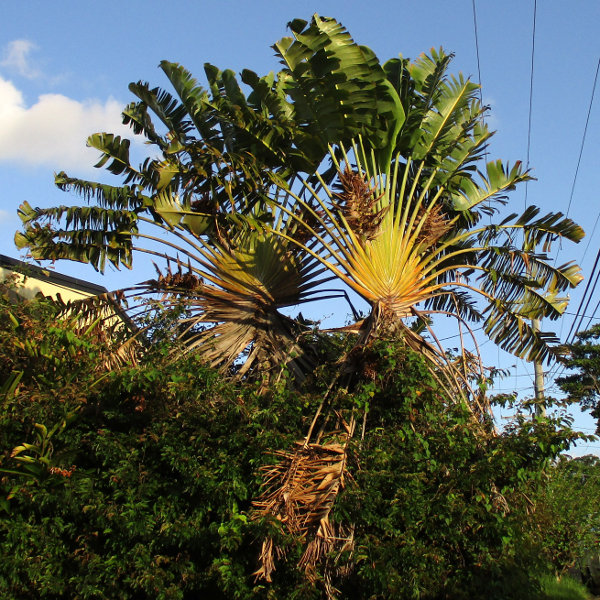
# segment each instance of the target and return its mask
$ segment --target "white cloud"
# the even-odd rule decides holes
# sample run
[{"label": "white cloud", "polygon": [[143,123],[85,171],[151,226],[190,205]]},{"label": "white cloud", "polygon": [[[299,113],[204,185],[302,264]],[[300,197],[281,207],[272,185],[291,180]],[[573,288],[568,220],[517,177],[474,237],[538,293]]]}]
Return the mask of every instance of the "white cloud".
[{"label": "white cloud", "polygon": [[22,76],[31,79],[39,77],[42,73],[29,62],[29,53],[38,47],[34,44],[26,39],[13,40],[6,46],[3,54],[4,56],[0,64],[1,66],[15,70]]},{"label": "white cloud", "polygon": [[9,162],[32,166],[46,166],[65,171],[92,167],[98,159],[98,151],[86,147],[85,143],[88,136],[96,132],[105,131],[132,138],[132,131],[121,124],[121,111],[124,105],[112,98],[104,100],[91,99],[81,102],[59,94],[42,94],[32,106],[27,106],[22,93],[12,82],[0,77],[0,163]]},{"label": "white cloud", "polygon": [[0,224],[5,223],[6,223],[12,220],[13,216],[12,214],[5,210],[0,209]]}]

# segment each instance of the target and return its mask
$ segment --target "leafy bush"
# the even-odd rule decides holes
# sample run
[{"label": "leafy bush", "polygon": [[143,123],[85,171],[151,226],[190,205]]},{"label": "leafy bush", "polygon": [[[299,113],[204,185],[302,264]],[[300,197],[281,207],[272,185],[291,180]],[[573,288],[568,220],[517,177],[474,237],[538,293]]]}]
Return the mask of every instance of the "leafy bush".
[{"label": "leafy bush", "polygon": [[573,459],[563,455],[556,464],[548,468],[530,494],[536,505],[536,512],[530,525],[539,539],[539,544],[557,575],[562,575],[572,568],[583,570],[584,563],[592,557],[597,555],[600,544],[600,512],[598,508],[598,499],[600,495],[600,458],[591,455]]},{"label": "leafy bush", "polygon": [[[523,535],[522,521],[526,501],[521,492],[524,484],[538,479],[542,468],[551,456],[561,449],[555,428],[541,422],[522,423],[497,436],[490,423],[476,423],[473,415],[466,407],[448,400],[427,372],[422,360],[416,354],[393,350],[389,346],[380,348],[378,377],[369,391],[372,395],[368,434],[359,446],[353,473],[355,483],[346,490],[339,511],[356,523],[356,569],[343,588],[348,596],[364,598],[525,598],[536,590],[537,584],[527,573],[541,566],[534,552],[528,549],[531,540]],[[540,452],[541,442],[546,442],[547,452]]]},{"label": "leafy bush", "polygon": [[569,577],[563,577],[559,579],[551,575],[545,575],[540,580],[542,590],[540,600],[587,600],[591,597],[585,586]]},{"label": "leafy bush", "polygon": [[[490,423],[476,421],[468,409],[447,399],[418,356],[401,345],[378,344],[370,360],[376,368],[351,391],[340,390],[340,411],[360,413],[367,406],[366,435],[352,441],[347,483],[334,508],[333,519],[354,528],[354,548],[339,555],[332,554],[310,580],[295,566],[303,541],[286,534],[278,520],[253,518],[252,501],[261,494],[261,466],[273,461],[273,451],[293,448],[295,441],[303,438],[318,404],[337,367],[335,361],[325,364],[307,389],[294,393],[283,380],[260,395],[256,384],[228,382],[190,355],[173,361],[168,341],[157,340],[140,364],[115,371],[103,370],[105,345],[83,333],[73,336],[48,305],[43,302],[15,307],[7,304],[19,325],[3,323],[0,345],[4,379],[17,369],[24,373],[17,389],[6,395],[0,413],[0,427],[3,510],[0,514],[0,586],[3,599],[116,599],[275,598],[279,599],[322,598],[325,579],[346,598],[524,598],[537,588],[527,571],[538,565],[534,540],[523,528],[525,509],[521,490],[539,477],[542,466],[560,450],[569,437],[550,422],[522,421],[502,435],[495,435]],[[261,541],[269,535],[287,552],[268,584],[254,581]],[[36,423],[54,432],[40,460]],[[29,361],[26,339],[45,349]],[[15,456],[14,446],[32,444]],[[17,462],[20,456],[30,457],[32,462]]]},{"label": "leafy bush", "polygon": [[0,585],[6,598],[133,598],[138,597],[183,598],[200,591],[215,597],[231,597],[219,588],[229,562],[246,572],[253,570],[256,552],[238,551],[244,542],[248,544],[246,526],[250,501],[259,489],[255,470],[269,446],[286,444],[285,427],[297,428],[292,411],[286,411],[287,424],[274,429],[271,416],[278,403],[268,406],[266,400],[250,394],[240,395],[192,360],[172,367],[158,363],[112,375],[101,393],[89,399],[77,417],[55,442],[51,466],[39,480],[22,480],[16,491],[14,478],[6,478],[6,490],[13,488],[9,509],[0,523],[1,554],[6,557],[0,569]]}]

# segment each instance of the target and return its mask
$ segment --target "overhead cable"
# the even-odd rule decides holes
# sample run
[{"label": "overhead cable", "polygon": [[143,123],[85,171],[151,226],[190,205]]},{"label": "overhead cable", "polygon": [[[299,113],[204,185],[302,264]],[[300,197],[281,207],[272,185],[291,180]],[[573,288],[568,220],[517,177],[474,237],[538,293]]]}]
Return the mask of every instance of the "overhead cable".
[{"label": "overhead cable", "polygon": [[[536,22],[537,8],[537,0],[534,0],[533,18],[532,39],[531,64],[530,75],[529,107],[528,120],[527,148],[526,163],[526,167],[529,169],[531,140],[532,117],[533,95],[534,65],[535,53]],[[524,199],[525,208],[527,208],[528,188],[528,183],[526,180],[525,185],[525,201]]]},{"label": "overhead cable", "polygon": [[566,215],[567,216],[569,215],[574,193],[577,178],[581,161],[591,113],[597,83],[598,75],[600,68],[600,57],[597,64],[593,85],[591,97],[583,133],[579,154],[571,189]]}]

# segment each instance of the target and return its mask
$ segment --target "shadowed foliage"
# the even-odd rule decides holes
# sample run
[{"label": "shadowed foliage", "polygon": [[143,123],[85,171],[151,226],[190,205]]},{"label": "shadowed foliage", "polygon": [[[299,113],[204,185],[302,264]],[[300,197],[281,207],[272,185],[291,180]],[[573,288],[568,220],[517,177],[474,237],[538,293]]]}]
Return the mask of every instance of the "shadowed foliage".
[{"label": "shadowed foliage", "polygon": [[[105,132],[91,135],[87,144],[101,152],[97,165],[121,180],[117,186],[57,174],[57,187],[80,194],[86,205],[18,209],[24,226],[14,240],[39,260],[76,259],[104,272],[106,265],[131,268],[134,254],[157,260],[157,276],[119,293],[142,323],[157,312],[160,323],[145,323],[149,341],[143,364],[107,373],[107,385],[85,400],[97,413],[82,410],[81,447],[103,448],[80,460],[96,475],[69,480],[92,487],[98,476],[108,505],[118,505],[123,525],[113,537],[112,508],[105,509],[97,524],[111,542],[86,541],[84,566],[99,556],[100,572],[120,542],[133,557],[91,586],[120,581],[131,595],[191,598],[199,592],[217,597],[303,597],[460,598],[481,595],[488,579],[495,583],[488,597],[519,598],[522,578],[508,586],[510,570],[523,576],[511,511],[525,510],[518,481],[536,477],[542,467],[574,438],[559,421],[521,423],[503,436],[492,427],[486,372],[476,351],[464,349],[476,323],[499,347],[528,360],[550,360],[559,354],[555,335],[533,329],[530,319],[558,319],[568,305],[564,292],[582,280],[577,264],[554,265],[547,256],[555,239],[579,241],[584,231],[561,213],[541,214],[535,206],[492,222],[513,188],[531,177],[521,164],[486,159],[490,136],[476,83],[448,72],[452,56],[438,49],[413,61],[401,57],[382,63],[369,48],[357,44],[337,20],[316,16],[309,22],[297,19],[288,24],[293,35],[274,44],[283,69],[263,77],[243,70],[240,83],[232,72],[205,65],[206,89],[177,63],[161,62],[172,92],[139,81],[129,86],[136,99],[124,109],[123,120],[148,143],[152,153],[138,166],[132,164],[129,140]],[[368,315],[341,329],[324,331],[284,312],[302,303],[347,295],[348,287],[368,305]],[[459,355],[449,356],[436,337],[437,316],[451,316],[459,326]],[[113,487],[132,478],[135,491],[124,501]],[[28,591],[23,565],[15,563],[15,586]],[[159,472],[162,465],[168,475],[144,488],[146,471]],[[25,500],[23,526],[41,527]],[[157,516],[164,501],[169,516],[164,531]],[[103,427],[111,431],[112,450],[103,443]],[[76,489],[91,509],[95,506],[84,490]],[[8,381],[7,395],[17,391],[15,380]],[[212,367],[226,375],[217,385]],[[148,528],[133,513],[147,515]]]}]

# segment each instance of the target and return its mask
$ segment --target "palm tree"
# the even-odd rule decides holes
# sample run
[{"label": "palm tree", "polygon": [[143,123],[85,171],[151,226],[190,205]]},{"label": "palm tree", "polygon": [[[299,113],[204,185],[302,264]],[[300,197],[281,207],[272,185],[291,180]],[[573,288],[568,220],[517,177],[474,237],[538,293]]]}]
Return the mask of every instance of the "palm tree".
[{"label": "palm tree", "polygon": [[[518,162],[510,168],[499,161],[488,161],[483,172],[478,166],[485,155],[491,134],[484,121],[485,108],[478,102],[479,86],[460,76],[449,76],[447,71],[452,57],[440,50],[421,56],[412,63],[400,57],[382,65],[389,86],[387,94],[399,108],[386,120],[387,135],[358,136],[346,152],[344,140],[330,146],[331,169],[304,180],[301,187],[287,192],[297,210],[294,214],[284,205],[281,209],[311,231],[316,243],[305,251],[372,305],[370,317],[360,324],[363,341],[383,326],[401,330],[405,338],[440,363],[445,361],[444,350],[430,346],[405,323],[416,316],[424,328],[433,314],[453,315],[462,325],[483,321],[484,332],[500,347],[528,360],[543,360],[557,355],[556,336],[535,331],[529,324],[530,319],[558,318],[566,308],[566,300],[559,295],[582,280],[577,265],[569,264],[555,266],[545,256],[556,237],[579,241],[583,235],[582,229],[559,213],[540,217],[538,208],[530,207],[521,216],[509,215],[498,225],[482,226],[482,216],[493,217],[505,200],[507,192],[531,177]],[[311,229],[301,215],[308,216],[318,229]]]},{"label": "palm tree", "polygon": [[[454,316],[462,327],[481,320],[489,337],[513,353],[530,359],[551,357],[553,336],[533,331],[527,320],[542,317],[558,318],[567,304],[560,294],[581,279],[576,265],[553,266],[545,255],[556,236],[578,241],[583,231],[559,213],[543,216],[533,207],[496,225],[483,225],[482,216],[494,215],[506,192],[529,177],[519,163],[509,167],[495,160],[480,169],[491,134],[484,121],[485,109],[477,100],[478,86],[465,78],[447,75],[452,56],[437,50],[412,62],[400,57],[381,64],[372,51],[355,43],[337,20],[315,16],[310,22],[295,20],[289,24],[292,35],[273,46],[284,67],[277,75],[260,76],[244,70],[240,79],[251,90],[247,96],[233,74],[206,64],[207,89],[202,88],[182,66],[164,61],[161,66],[176,94],[138,82],[129,87],[138,100],[125,108],[122,118],[158,152],[136,168],[130,163],[129,141],[107,133],[91,135],[87,143],[102,153],[98,165],[123,178],[121,185],[111,186],[58,174],[57,186],[80,193],[91,205],[34,209],[25,203],[19,210],[25,229],[15,237],[18,247],[29,247],[35,259],[71,259],[89,263],[101,271],[109,264],[130,267],[136,251],[166,261],[157,278],[135,287],[131,294],[161,298],[166,306],[184,306],[179,336],[211,364],[243,374],[275,373],[286,362],[300,377],[311,365],[302,323],[283,315],[279,309],[331,294],[318,288],[331,277],[349,286],[370,304],[370,316],[347,329],[359,334],[358,347],[368,345],[375,336],[400,336],[428,357],[440,382],[467,395],[470,376],[465,353],[462,368],[448,367],[445,352],[436,344],[430,317],[438,313]],[[318,412],[303,443],[272,470],[271,491],[258,502],[270,514],[288,514],[289,498],[306,483],[312,491],[302,511],[305,527],[295,532],[310,541],[302,565],[310,571],[340,532],[327,520],[345,471],[348,441],[355,430],[355,415],[335,415],[341,427],[324,445],[312,437]],[[272,567],[273,547],[265,542],[261,575],[268,578]],[[307,464],[311,477],[288,478],[300,464]]]},{"label": "palm tree", "polygon": [[[159,293],[170,306],[185,300],[188,316],[182,325],[187,346],[203,352],[209,363],[229,369],[243,352],[250,352],[240,372],[245,373],[258,364],[268,368],[295,355],[292,369],[298,374],[310,365],[301,356],[299,334],[307,328],[281,314],[278,309],[314,298],[320,270],[316,261],[297,246],[284,240],[298,230],[298,224],[283,215],[278,218],[264,201],[267,190],[275,185],[287,190],[299,173],[312,174],[322,162],[330,142],[374,131],[376,122],[383,131],[384,101],[389,85],[373,54],[355,44],[340,23],[316,17],[310,26],[298,20],[290,24],[295,40],[284,38],[275,47],[285,67],[277,76],[260,77],[245,69],[241,79],[251,90],[247,97],[231,72],[205,65],[208,89],[202,88],[182,66],[165,61],[160,64],[176,95],[139,81],[129,87],[138,100],[126,106],[122,118],[158,152],[136,167],[130,163],[130,141],[108,133],[92,134],[87,143],[102,154],[97,166],[123,178],[123,184],[115,186],[74,178],[60,172],[56,177],[58,188],[80,194],[90,205],[36,209],[24,202],[19,211],[25,230],[14,237],[18,247],[29,247],[34,259],[68,259],[89,263],[102,272],[108,263],[131,268],[135,252],[163,259],[167,264],[157,279],[135,287],[131,294],[141,297]],[[171,273],[169,265],[177,265],[177,274]],[[188,270],[183,282],[182,263]],[[266,230],[267,221],[277,235]]]},{"label": "palm tree", "polygon": [[[320,193],[305,181],[305,197],[289,192],[320,227],[312,230],[320,246],[305,250],[371,305],[370,317],[356,324],[354,330],[362,332],[362,343],[382,329],[391,329],[429,352],[432,348],[406,325],[406,319],[417,318],[426,326],[430,315],[443,314],[452,316],[462,323],[483,321],[484,332],[503,349],[530,360],[547,358],[558,350],[549,343],[549,338],[534,331],[527,322],[532,319],[561,317],[568,300],[557,295],[582,280],[578,267],[572,264],[556,266],[536,250],[542,243],[548,251],[553,238],[563,238],[578,241],[583,233],[580,227],[557,213],[539,217],[539,210],[530,206],[522,216],[511,215],[499,224],[477,225],[478,210],[489,211],[494,197],[529,177],[517,165],[507,170],[498,162],[489,163],[482,187],[487,193],[481,193],[469,202],[468,216],[456,208],[456,200],[463,203],[467,196],[460,187],[451,193],[445,184],[436,183],[438,168],[427,171],[423,162],[396,156],[391,171],[379,172],[375,159],[366,167],[359,157],[365,156],[365,147],[354,146],[355,165],[345,153],[345,168],[338,162],[338,184],[329,187],[322,179]],[[472,296],[479,296],[483,304],[476,302]],[[302,225],[309,226],[297,216]]]},{"label": "palm tree", "polygon": [[[331,168],[286,191],[287,201],[278,208],[312,234],[311,246],[282,233],[287,241],[297,245],[371,305],[368,317],[342,330],[359,335],[353,350],[346,355],[343,382],[347,387],[357,375],[369,376],[359,363],[376,337],[399,338],[430,360],[432,374],[454,399],[471,407],[475,426],[488,421],[486,397],[469,383],[482,380],[480,360],[463,350],[459,361],[450,360],[434,334],[430,319],[438,313],[456,318],[461,328],[472,332],[468,322],[482,322],[485,333],[502,348],[530,360],[549,358],[557,352],[555,335],[536,332],[529,324],[530,319],[560,317],[568,301],[559,295],[582,280],[578,266],[571,264],[556,266],[545,255],[556,237],[579,241],[584,234],[580,227],[559,213],[540,216],[538,208],[530,207],[521,215],[509,215],[498,224],[483,224],[482,217],[495,215],[507,192],[531,177],[519,163],[507,167],[499,161],[488,161],[484,169],[478,168],[491,135],[483,120],[485,109],[477,100],[478,86],[461,77],[449,77],[447,71],[451,56],[440,50],[413,62],[397,58],[382,65],[389,87],[386,93],[396,110],[388,114],[385,133],[375,129],[349,144],[342,140],[330,145]],[[265,490],[255,505],[258,514],[278,517],[288,532],[306,543],[299,565],[311,577],[316,565],[332,551],[339,556],[352,546],[352,527],[332,523],[331,511],[343,483],[348,457],[348,444],[356,429],[356,413],[343,415],[332,394],[324,396],[305,438],[292,452],[280,453],[280,462],[265,469]],[[278,551],[272,539],[264,540],[257,577],[269,580]],[[334,594],[326,566],[325,583],[329,598]],[[361,423],[363,437],[367,421],[366,409]]]},{"label": "palm tree", "polygon": [[[497,196],[529,177],[518,165],[505,169],[500,162],[490,162],[478,185],[465,177],[457,185],[436,165],[397,154],[386,171],[380,171],[375,151],[369,154],[360,139],[347,154],[341,144],[343,163],[332,148],[331,156],[337,170],[337,179],[331,186],[318,174],[319,188],[305,181],[300,192],[287,191],[300,211],[293,212],[281,204],[280,209],[312,234],[314,242],[310,247],[286,233],[270,231],[297,245],[370,304],[370,315],[343,331],[359,334],[354,347],[346,356],[338,379],[346,388],[359,377],[370,377],[365,359],[375,338],[402,340],[429,360],[432,374],[445,389],[447,397],[466,404],[472,411],[474,425],[486,433],[489,413],[485,395],[471,388],[470,381],[483,377],[480,364],[463,350],[459,364],[449,359],[441,345],[429,343],[414,325],[418,324],[437,341],[429,322],[433,314],[449,315],[468,328],[468,321],[482,322],[485,333],[500,346],[522,357],[547,357],[554,351],[550,336],[537,333],[529,324],[529,319],[560,317],[568,302],[558,294],[575,285],[582,279],[577,265],[554,266],[537,248],[541,243],[547,251],[556,237],[578,241],[582,229],[558,213],[539,217],[537,208],[531,207],[520,217],[512,215],[497,225],[478,223],[480,211],[490,212]],[[265,491],[255,503],[257,514],[274,516],[282,521],[287,532],[305,541],[305,551],[298,564],[311,579],[317,564],[332,552],[338,556],[352,548],[353,526],[333,523],[330,512],[344,483],[350,440],[355,432],[358,410],[342,411],[334,395],[325,394],[304,440],[292,451],[279,454],[279,462],[265,469]],[[257,576],[269,582],[279,550],[270,537],[263,542]],[[327,597],[335,597],[335,588],[330,586],[331,565],[324,568]],[[368,408],[363,409],[361,437],[365,436]]]}]

